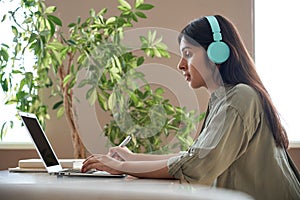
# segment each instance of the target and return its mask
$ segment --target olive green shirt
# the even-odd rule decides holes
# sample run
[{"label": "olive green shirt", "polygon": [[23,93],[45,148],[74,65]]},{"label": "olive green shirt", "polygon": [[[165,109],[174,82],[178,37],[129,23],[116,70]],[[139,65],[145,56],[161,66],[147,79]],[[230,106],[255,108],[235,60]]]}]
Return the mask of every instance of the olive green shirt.
[{"label": "olive green shirt", "polygon": [[221,87],[212,94],[209,103],[209,113],[205,122],[204,128],[198,138],[194,143],[189,150],[176,157],[172,157],[168,161],[169,174],[178,179],[192,183],[196,183],[241,191],[246,193],[258,200],[287,200],[300,199],[300,185],[288,162],[286,153],[284,149],[277,147],[274,140],[258,95],[254,89],[244,84],[228,87]]}]

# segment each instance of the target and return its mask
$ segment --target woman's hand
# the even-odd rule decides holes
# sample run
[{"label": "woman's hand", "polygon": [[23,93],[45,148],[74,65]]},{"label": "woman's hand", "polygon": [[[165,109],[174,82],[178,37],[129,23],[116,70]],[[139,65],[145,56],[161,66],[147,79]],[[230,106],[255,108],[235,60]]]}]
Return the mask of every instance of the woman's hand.
[{"label": "woman's hand", "polygon": [[118,146],[110,148],[108,153],[107,155],[112,157],[120,161],[128,161],[135,160],[134,158],[135,154],[129,150],[125,145],[125,147],[121,147]]},{"label": "woman's hand", "polygon": [[92,169],[100,170],[101,171],[105,171],[111,174],[124,174],[122,173],[124,172],[120,171],[121,167],[121,162],[107,155],[95,154],[90,156],[83,162],[83,165],[81,169],[81,171],[85,173],[86,172]]},{"label": "woman's hand", "polygon": [[[120,161],[115,159],[109,155],[94,154],[88,157],[83,163],[82,172],[86,172],[89,170],[94,169],[107,172],[115,175],[122,174],[126,174],[138,177],[145,178],[173,178],[168,172],[167,159],[159,160],[154,160],[148,161],[150,160],[138,161]],[[121,151],[121,147],[116,148],[116,152],[121,152],[135,155],[138,155],[124,149]],[[113,149],[112,152],[115,152]]]}]

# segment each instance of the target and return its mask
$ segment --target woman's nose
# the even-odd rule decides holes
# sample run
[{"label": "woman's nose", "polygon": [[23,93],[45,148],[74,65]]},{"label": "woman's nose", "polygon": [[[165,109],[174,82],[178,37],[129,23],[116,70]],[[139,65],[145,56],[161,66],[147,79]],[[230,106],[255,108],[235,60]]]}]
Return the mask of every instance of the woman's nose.
[{"label": "woman's nose", "polygon": [[178,70],[184,71],[187,70],[188,67],[187,64],[186,60],[183,58],[181,58],[177,66]]}]

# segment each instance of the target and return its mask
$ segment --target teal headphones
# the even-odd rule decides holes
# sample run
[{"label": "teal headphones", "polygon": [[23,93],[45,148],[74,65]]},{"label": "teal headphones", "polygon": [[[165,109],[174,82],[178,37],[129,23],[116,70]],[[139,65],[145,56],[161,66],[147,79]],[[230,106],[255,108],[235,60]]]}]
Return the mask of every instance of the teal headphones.
[{"label": "teal headphones", "polygon": [[205,18],[207,19],[209,23],[212,30],[214,43],[213,41],[210,45],[209,45],[207,50],[207,54],[210,60],[217,64],[220,64],[226,61],[229,57],[230,53],[230,49],[228,45],[224,42],[220,41],[222,40],[222,37],[220,27],[218,22],[215,16],[206,16]]}]

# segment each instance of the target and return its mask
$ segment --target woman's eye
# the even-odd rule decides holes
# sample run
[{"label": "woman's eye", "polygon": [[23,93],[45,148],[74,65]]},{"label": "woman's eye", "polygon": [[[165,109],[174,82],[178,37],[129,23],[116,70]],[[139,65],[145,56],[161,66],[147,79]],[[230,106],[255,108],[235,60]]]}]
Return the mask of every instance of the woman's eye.
[{"label": "woman's eye", "polygon": [[191,53],[190,51],[184,51],[184,57],[186,58],[190,58],[192,54]]}]

